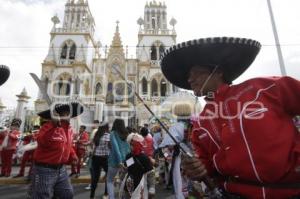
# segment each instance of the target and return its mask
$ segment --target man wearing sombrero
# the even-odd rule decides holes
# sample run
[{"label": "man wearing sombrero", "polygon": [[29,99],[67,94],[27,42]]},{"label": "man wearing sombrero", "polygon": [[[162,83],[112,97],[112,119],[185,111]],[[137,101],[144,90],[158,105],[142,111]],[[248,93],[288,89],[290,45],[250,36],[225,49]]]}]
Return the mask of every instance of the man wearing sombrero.
[{"label": "man wearing sombrero", "polygon": [[66,169],[64,165],[71,162],[75,162],[78,160],[72,146],[73,140],[73,130],[70,125],[69,119],[80,115],[83,111],[83,106],[77,102],[70,103],[63,103],[54,105],[49,109],[37,114],[42,118],[48,120],[48,122],[44,123],[39,132],[37,139],[38,145],[34,153],[34,158],[33,156],[34,164],[32,174],[32,182],[28,194],[28,198],[50,198],[57,197],[61,199],[69,199],[73,198],[73,190]]},{"label": "man wearing sombrero", "polygon": [[261,46],[259,42],[249,39],[221,37],[188,41],[172,47],[165,52],[162,61],[162,72],[169,81],[178,87],[194,91],[196,96],[206,96],[207,103],[200,115],[199,126],[194,127],[192,139],[195,151],[199,158],[189,158],[185,159],[182,166],[189,177],[195,180],[200,180],[207,174],[215,179],[218,185],[228,193],[247,198],[276,198],[290,198],[300,195],[300,137],[293,123],[293,117],[300,113],[300,82],[290,77],[253,78],[237,85],[231,85],[232,81],[242,74],[251,64],[260,50]]}]

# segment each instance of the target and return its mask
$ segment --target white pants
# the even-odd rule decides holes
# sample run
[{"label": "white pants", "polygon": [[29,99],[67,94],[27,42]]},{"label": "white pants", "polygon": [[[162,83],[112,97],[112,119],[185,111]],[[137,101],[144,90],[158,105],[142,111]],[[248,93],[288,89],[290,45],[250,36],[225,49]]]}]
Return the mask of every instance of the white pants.
[{"label": "white pants", "polygon": [[174,162],[173,173],[172,172],[173,178],[173,186],[175,193],[175,198],[178,199],[185,199],[185,198],[182,192],[182,179],[180,169],[181,160],[180,153],[176,158]]},{"label": "white pants", "polygon": [[108,167],[107,178],[107,189],[109,197],[109,199],[115,199],[114,192],[114,179],[117,174],[119,170],[119,168],[117,167]]}]

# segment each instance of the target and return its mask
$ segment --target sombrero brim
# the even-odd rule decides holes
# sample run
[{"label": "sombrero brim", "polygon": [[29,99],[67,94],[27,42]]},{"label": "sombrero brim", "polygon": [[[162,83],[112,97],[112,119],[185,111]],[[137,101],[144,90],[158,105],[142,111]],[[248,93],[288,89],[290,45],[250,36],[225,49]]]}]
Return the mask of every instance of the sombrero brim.
[{"label": "sombrero brim", "polygon": [[8,67],[4,65],[0,65],[0,86],[6,82],[9,77],[10,73],[10,71]]},{"label": "sombrero brim", "polygon": [[213,38],[209,38],[187,41],[171,47],[165,51],[162,57],[161,66],[164,76],[173,84],[181,88],[191,90],[191,87],[188,82],[188,76],[191,69],[194,65],[215,67],[216,66],[223,71],[224,78],[227,82],[231,82],[242,74],[250,65],[253,62],[261,47],[260,43],[254,40],[241,38],[223,37],[215,37]]},{"label": "sombrero brim", "polygon": [[72,103],[64,104],[57,104],[54,106],[54,110],[56,110],[51,112],[51,110],[49,109],[38,113],[38,114],[41,118],[51,120],[49,119],[55,118],[55,116],[53,112],[55,112],[59,115],[62,113],[66,112],[70,112],[69,117],[69,118],[73,118],[76,117],[81,114],[84,110],[84,109],[83,105],[78,102],[70,102]]}]

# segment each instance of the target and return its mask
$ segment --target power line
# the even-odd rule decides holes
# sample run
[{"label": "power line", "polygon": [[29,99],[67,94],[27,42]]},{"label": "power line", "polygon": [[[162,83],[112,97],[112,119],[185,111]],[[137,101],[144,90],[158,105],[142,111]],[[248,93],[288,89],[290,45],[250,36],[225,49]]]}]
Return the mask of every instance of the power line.
[{"label": "power line", "polygon": [[[52,48],[56,49],[60,49],[63,47],[58,47],[40,46],[0,46],[0,49],[47,49]],[[289,47],[290,46],[300,46],[300,43],[292,43],[288,44],[277,44],[279,45],[273,44],[262,44],[262,46],[270,47],[281,46]],[[126,48],[136,48],[153,47],[151,46],[108,46],[106,47],[99,47],[99,49],[108,49],[112,47],[115,48],[119,47]],[[92,48],[96,48],[92,46],[86,46],[85,47],[81,47],[77,48],[80,49],[85,48],[83,49]],[[163,46],[167,48],[172,46]]]}]

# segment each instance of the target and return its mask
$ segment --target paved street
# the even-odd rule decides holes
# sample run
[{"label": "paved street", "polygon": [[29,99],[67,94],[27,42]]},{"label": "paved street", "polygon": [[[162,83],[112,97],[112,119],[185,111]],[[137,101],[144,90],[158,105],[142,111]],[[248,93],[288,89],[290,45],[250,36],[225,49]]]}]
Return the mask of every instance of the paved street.
[{"label": "paved street", "polygon": [[[1,177],[0,180],[0,198],[7,199],[24,199],[25,196],[27,191],[28,185],[23,178],[14,178],[10,177],[10,178]],[[81,175],[79,179],[72,178],[75,196],[74,199],[89,199],[89,190],[84,189],[88,185],[89,179],[88,173],[84,167],[82,171],[82,177]],[[157,184],[156,186],[157,192],[156,198],[162,198],[171,199],[173,198],[172,191],[164,189],[164,185]],[[104,192],[104,183],[99,183],[96,191],[96,195],[95,196],[99,199],[101,194]],[[16,175],[18,172],[18,167],[13,167],[13,171],[12,176]]]},{"label": "paved street", "polygon": [[[0,185],[0,194],[1,198],[6,199],[24,199],[27,189],[28,185]],[[89,191],[84,188],[88,185],[86,184],[75,184],[74,187],[75,196],[74,199],[89,199]],[[164,190],[161,186],[157,186],[157,193],[156,198],[173,199],[173,195],[172,197],[171,191]],[[100,183],[97,189],[96,194],[96,198],[100,198],[101,193],[103,193],[104,188],[104,184]]]}]

